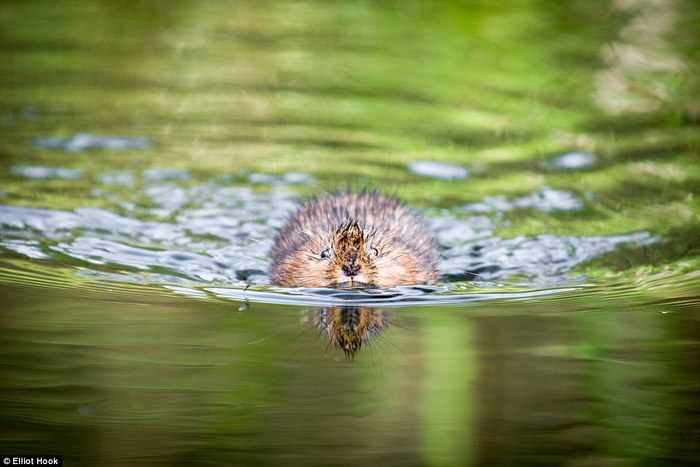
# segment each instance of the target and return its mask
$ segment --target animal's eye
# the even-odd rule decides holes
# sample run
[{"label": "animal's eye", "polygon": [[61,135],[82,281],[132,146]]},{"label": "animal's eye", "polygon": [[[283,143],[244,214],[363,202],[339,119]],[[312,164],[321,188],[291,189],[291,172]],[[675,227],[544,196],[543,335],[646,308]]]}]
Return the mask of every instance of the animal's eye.
[{"label": "animal's eye", "polygon": [[320,257],[323,259],[325,259],[329,257],[331,252],[331,250],[330,248],[326,248],[320,253]]},{"label": "animal's eye", "polygon": [[379,251],[375,247],[371,247],[370,250],[370,255],[374,257],[379,255]]}]

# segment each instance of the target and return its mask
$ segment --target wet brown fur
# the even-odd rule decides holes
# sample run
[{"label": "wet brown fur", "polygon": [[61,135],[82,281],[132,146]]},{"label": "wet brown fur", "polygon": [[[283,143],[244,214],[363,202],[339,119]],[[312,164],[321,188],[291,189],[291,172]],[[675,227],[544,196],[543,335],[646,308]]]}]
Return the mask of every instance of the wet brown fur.
[{"label": "wet brown fur", "polygon": [[305,287],[372,286],[391,287],[399,285],[434,283],[438,277],[433,238],[420,218],[395,198],[375,192],[344,192],[313,199],[301,206],[287,221],[275,238],[271,252],[272,264],[270,277],[273,284]]}]

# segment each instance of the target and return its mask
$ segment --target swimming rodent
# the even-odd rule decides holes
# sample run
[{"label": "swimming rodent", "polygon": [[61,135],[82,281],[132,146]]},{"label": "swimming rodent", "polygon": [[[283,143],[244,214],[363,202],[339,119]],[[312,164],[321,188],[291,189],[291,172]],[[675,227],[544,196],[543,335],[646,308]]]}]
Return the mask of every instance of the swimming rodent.
[{"label": "swimming rodent", "polygon": [[433,237],[419,216],[399,202],[397,198],[376,192],[361,191],[327,194],[306,202],[291,216],[275,237],[271,253],[272,264],[270,276],[273,284],[301,287],[391,287],[403,285],[434,283],[439,277]]}]

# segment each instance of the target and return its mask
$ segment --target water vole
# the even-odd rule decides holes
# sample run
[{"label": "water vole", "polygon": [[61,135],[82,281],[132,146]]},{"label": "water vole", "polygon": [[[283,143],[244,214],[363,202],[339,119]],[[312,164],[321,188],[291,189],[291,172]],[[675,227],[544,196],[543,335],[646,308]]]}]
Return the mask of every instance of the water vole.
[{"label": "water vole", "polygon": [[433,237],[420,217],[402,204],[395,198],[375,192],[346,192],[325,195],[306,202],[291,216],[275,237],[271,252],[272,264],[270,276],[273,284],[308,287],[367,286],[393,287],[399,285],[435,283],[438,276]]}]

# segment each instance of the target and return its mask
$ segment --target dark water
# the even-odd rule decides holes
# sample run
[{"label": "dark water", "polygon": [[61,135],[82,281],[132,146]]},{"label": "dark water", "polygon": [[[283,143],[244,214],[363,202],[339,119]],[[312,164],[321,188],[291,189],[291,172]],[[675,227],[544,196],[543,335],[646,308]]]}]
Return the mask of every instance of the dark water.
[{"label": "dark water", "polygon": [[[700,204],[698,6],[690,1],[455,2],[365,1],[351,2],[29,1],[0,3],[0,455],[63,455],[65,465],[698,465],[700,461]],[[380,290],[287,289],[270,285],[268,252],[275,232],[304,197],[348,187],[378,189],[397,195],[425,216],[440,248],[440,284]]]}]

